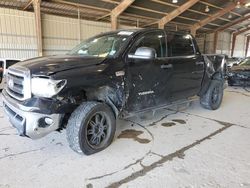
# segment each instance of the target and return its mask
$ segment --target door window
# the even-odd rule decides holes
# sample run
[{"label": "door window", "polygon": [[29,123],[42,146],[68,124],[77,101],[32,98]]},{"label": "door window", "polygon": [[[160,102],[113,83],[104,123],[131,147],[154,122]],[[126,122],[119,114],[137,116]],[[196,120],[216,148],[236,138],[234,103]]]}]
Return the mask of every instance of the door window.
[{"label": "door window", "polygon": [[194,55],[194,48],[191,36],[187,34],[187,35],[169,34],[167,36],[167,43],[168,57],[183,56]]},{"label": "door window", "polygon": [[166,47],[165,36],[164,32],[151,32],[144,35],[138,39],[132,48],[132,51],[131,49],[130,54],[135,54],[135,51],[140,47],[149,47],[155,49],[157,57],[166,57]]}]

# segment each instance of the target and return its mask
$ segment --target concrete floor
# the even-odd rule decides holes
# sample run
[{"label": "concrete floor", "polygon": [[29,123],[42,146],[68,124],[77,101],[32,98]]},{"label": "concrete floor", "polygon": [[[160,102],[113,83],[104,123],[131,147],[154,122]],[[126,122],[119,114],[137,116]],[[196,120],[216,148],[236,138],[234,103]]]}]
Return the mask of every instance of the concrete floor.
[{"label": "concrete floor", "polygon": [[153,116],[149,114],[127,120],[118,120],[117,125],[117,135],[111,146],[105,150],[92,156],[80,156],[69,149],[64,132],[60,133],[55,132],[42,139],[34,141],[16,135],[15,129],[11,128],[7,120],[4,116],[2,106],[0,110],[0,188],[15,187],[44,187],[48,188],[75,187],[79,188],[84,187],[171,187],[228,187],[232,188],[239,187],[250,187],[250,92],[240,88],[226,88],[222,107],[216,111],[205,110],[200,106],[198,101],[192,103],[189,108],[177,111],[173,110],[161,110]]}]

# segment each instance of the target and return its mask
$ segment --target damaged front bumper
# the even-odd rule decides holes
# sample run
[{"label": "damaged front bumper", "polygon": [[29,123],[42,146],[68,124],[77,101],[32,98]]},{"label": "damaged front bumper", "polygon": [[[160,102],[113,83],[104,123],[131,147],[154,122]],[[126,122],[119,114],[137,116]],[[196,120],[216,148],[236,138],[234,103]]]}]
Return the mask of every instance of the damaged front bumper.
[{"label": "damaged front bumper", "polygon": [[2,93],[3,99],[3,105],[5,112],[7,115],[12,125],[17,129],[20,136],[26,136],[32,139],[37,139],[42,137],[48,134],[53,131],[57,130],[60,126],[61,120],[63,116],[62,114],[49,114],[51,115],[41,113],[33,112],[31,111],[36,110],[36,111],[39,109],[33,109],[38,107],[27,107],[20,104],[15,100],[10,97],[6,92],[4,89]]}]

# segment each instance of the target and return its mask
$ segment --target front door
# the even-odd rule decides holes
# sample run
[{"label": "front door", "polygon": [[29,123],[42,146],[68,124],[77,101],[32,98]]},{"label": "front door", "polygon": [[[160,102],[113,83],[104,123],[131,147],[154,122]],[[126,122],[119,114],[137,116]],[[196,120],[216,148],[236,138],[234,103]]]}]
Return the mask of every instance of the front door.
[{"label": "front door", "polygon": [[127,112],[136,112],[166,104],[168,101],[170,95],[170,91],[168,87],[168,81],[172,71],[171,67],[168,67],[168,59],[166,56],[166,42],[165,33],[162,31],[151,32],[147,33],[142,36],[138,37],[136,41],[129,52],[129,54],[134,54],[136,50],[140,47],[148,47],[154,49],[156,52],[156,58],[152,59],[145,59],[127,58],[127,66],[126,73],[127,77],[126,88],[128,88],[126,107]]}]

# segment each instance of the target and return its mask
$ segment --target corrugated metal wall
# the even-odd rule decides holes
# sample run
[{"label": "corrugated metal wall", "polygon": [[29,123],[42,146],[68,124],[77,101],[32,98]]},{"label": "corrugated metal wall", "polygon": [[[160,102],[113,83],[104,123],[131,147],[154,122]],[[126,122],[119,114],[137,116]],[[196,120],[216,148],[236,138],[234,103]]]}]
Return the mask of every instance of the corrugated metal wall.
[{"label": "corrugated metal wall", "polygon": [[111,24],[109,23],[96,22],[84,20],[81,20],[81,40],[86,39],[92,36],[96,35],[100,33],[106,32],[111,30]]},{"label": "corrugated metal wall", "polygon": [[231,34],[227,32],[223,32],[219,33],[218,37],[217,46],[216,53],[221,54],[226,54],[230,56],[230,50],[231,38]]},{"label": "corrugated metal wall", "polygon": [[81,20],[80,25],[80,30],[79,27],[79,20],[70,18],[44,14],[42,15],[43,37],[43,49],[44,55],[60,54],[64,54],[70,50],[75,46],[81,41],[88,38],[98,34],[104,32],[110,31],[111,26],[107,23],[89,21],[85,20]]},{"label": "corrugated metal wall", "polygon": [[236,39],[235,48],[233,56],[236,57],[244,57],[245,55],[246,38],[244,35],[243,35],[238,35]]},{"label": "corrugated metal wall", "polygon": [[33,13],[21,11],[10,9],[0,8],[0,58],[13,58],[24,59],[33,57],[37,56],[37,50],[35,34],[35,22]]},{"label": "corrugated metal wall", "polygon": [[[65,17],[56,16],[52,15],[42,14],[43,44],[43,51],[44,55],[64,54],[70,50],[81,41],[85,39],[93,36],[100,33],[110,31],[111,27],[109,23],[95,22],[93,21],[81,20],[79,29],[79,20]],[[12,58],[25,59],[35,57],[38,55],[37,50],[36,40],[35,25],[34,13],[29,12],[3,8],[0,8],[0,58]],[[121,26],[121,28],[129,28],[126,26]]]},{"label": "corrugated metal wall", "polygon": [[196,41],[201,53],[205,53],[205,47],[204,49],[205,45],[205,35],[200,35],[196,37]]},{"label": "corrugated metal wall", "polygon": [[[220,33],[219,33],[218,37],[216,53],[221,54],[225,54],[230,56],[231,41],[231,37],[230,33],[226,32],[222,32]],[[214,35],[212,32],[211,34],[207,34],[206,37],[205,53],[215,53],[213,52],[214,44]]]},{"label": "corrugated metal wall", "polygon": [[75,19],[63,17],[56,16],[43,14],[42,16],[43,40],[43,54],[45,55],[60,54],[64,54],[69,51],[68,50],[73,48],[78,42],[78,23],[77,19]]},{"label": "corrugated metal wall", "polygon": [[[232,38],[231,34],[227,32],[221,32],[220,34],[219,32],[218,39],[216,53],[219,54],[226,54],[230,57],[231,55],[232,41],[231,37]],[[238,35],[236,41],[234,53],[233,57],[244,57],[246,41],[246,38],[243,33],[242,35]],[[205,53],[213,53],[214,34],[209,34],[205,36],[207,37],[206,38]]]}]

